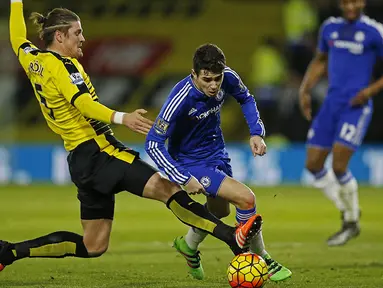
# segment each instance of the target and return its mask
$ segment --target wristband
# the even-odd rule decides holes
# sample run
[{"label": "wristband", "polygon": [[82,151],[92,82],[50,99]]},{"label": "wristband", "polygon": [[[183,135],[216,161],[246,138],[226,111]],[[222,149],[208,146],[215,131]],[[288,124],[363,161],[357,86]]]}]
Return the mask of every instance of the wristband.
[{"label": "wristband", "polygon": [[113,119],[113,123],[118,124],[123,124],[123,118],[125,114],[126,113],[121,112],[117,112],[117,110],[114,114]]}]

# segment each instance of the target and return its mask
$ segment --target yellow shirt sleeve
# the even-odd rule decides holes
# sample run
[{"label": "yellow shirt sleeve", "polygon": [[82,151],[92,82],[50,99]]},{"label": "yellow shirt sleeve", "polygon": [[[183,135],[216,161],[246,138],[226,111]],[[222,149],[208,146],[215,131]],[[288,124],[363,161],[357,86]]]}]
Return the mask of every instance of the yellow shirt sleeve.
[{"label": "yellow shirt sleeve", "polygon": [[12,4],[11,2],[10,15],[10,21],[9,25],[10,29],[10,38],[12,46],[13,49],[16,55],[18,55],[20,46],[25,42],[29,42],[26,38],[27,31],[23,14],[23,6],[22,2],[13,2]]},{"label": "yellow shirt sleeve", "polygon": [[111,117],[114,111],[103,105],[93,100],[84,79],[85,72],[84,72],[82,67],[77,61],[66,58],[61,58],[61,63],[57,63],[54,70],[52,71],[53,81],[60,92],[66,99],[69,102],[73,105],[86,117],[104,122],[110,124],[111,122]]},{"label": "yellow shirt sleeve", "polygon": [[39,49],[31,43],[26,37],[27,33],[23,13],[23,6],[22,2],[12,2],[11,5],[10,21],[9,25],[10,31],[10,39],[13,51],[17,56],[22,66],[28,75],[29,71],[28,70],[29,63],[35,59],[36,55],[35,50]]},{"label": "yellow shirt sleeve", "polygon": [[104,123],[111,124],[111,118],[114,111],[105,106],[100,103],[95,101],[91,98],[90,94],[83,94],[82,96],[78,98],[75,102],[75,106],[81,113],[83,115],[86,117],[93,119],[98,120]]}]

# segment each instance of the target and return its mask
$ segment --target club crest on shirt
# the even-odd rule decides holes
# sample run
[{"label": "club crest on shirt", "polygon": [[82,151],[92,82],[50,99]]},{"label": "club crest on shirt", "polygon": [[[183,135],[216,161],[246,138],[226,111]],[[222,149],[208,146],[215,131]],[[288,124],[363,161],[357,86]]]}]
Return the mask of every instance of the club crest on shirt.
[{"label": "club crest on shirt", "polygon": [[223,99],[224,95],[224,92],[221,88],[220,90],[216,96],[217,97],[215,97],[217,101],[221,101]]},{"label": "club crest on shirt", "polygon": [[335,40],[336,39],[340,38],[339,37],[339,33],[336,31],[335,31],[331,33],[330,38]]},{"label": "club crest on shirt", "polygon": [[359,42],[363,42],[365,39],[365,33],[361,31],[357,31],[359,32],[356,32],[354,37],[355,41]]},{"label": "club crest on shirt", "polygon": [[163,119],[162,118],[158,118],[155,123],[154,128],[154,129],[156,133],[161,135],[165,135],[169,127],[169,123]]},{"label": "club crest on shirt", "polygon": [[211,179],[207,176],[203,176],[200,180],[200,182],[203,186],[205,188],[209,187],[211,184]]}]

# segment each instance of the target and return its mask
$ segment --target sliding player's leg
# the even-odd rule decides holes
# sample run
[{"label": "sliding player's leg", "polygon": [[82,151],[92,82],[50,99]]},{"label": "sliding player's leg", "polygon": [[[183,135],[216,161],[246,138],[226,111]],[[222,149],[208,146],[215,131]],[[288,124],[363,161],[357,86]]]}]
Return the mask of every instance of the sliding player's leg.
[{"label": "sliding player's leg", "polygon": [[[190,227],[186,235],[177,237],[174,240],[173,245],[178,252],[185,258],[189,268],[189,274],[194,278],[200,280],[204,279],[204,272],[198,248],[208,234],[208,233],[199,229],[193,228],[195,227]],[[207,201],[205,205],[210,213],[219,219],[226,217],[230,214],[230,209],[228,201],[220,197],[213,198],[211,197],[207,197]]]},{"label": "sliding player's leg", "polygon": [[122,171],[124,176],[118,186],[119,191],[125,190],[142,197],[157,200],[166,204],[167,206],[180,221],[190,226],[204,231],[225,242],[232,250],[236,254],[243,252],[244,247],[260,228],[261,223],[259,218],[253,216],[244,226],[237,229],[227,225],[206,210],[204,206],[194,200],[176,184],[161,176],[156,169],[137,157],[131,164],[122,161],[116,162],[116,170]]},{"label": "sliding player's leg", "polygon": [[80,191],[78,197],[86,195],[87,202],[81,202],[81,211],[82,223],[84,234],[83,236],[72,232],[64,231],[58,231],[30,240],[12,243],[4,241],[0,241],[0,270],[16,261],[26,258],[52,258],[77,257],[84,258],[99,257],[107,251],[109,243],[114,211],[114,197],[102,195],[94,191],[90,193],[85,193],[85,191]]}]

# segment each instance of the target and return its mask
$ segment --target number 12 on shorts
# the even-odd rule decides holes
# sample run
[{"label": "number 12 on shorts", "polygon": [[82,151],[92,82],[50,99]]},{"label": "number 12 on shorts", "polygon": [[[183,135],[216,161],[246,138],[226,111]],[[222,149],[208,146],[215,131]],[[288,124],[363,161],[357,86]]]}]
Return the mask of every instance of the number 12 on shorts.
[{"label": "number 12 on shorts", "polygon": [[341,130],[340,134],[340,138],[346,140],[346,141],[351,142],[353,139],[356,133],[356,129],[355,125],[347,123],[344,123]]}]

